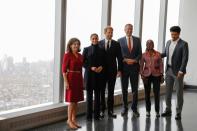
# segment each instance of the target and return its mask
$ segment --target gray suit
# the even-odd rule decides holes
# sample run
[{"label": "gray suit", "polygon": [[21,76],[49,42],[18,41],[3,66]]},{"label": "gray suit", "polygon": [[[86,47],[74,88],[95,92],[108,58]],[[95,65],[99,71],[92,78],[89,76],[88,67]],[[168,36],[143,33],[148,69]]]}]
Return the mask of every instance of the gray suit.
[{"label": "gray suit", "polygon": [[141,43],[140,39],[134,36],[132,36],[133,40],[133,47],[131,52],[129,52],[127,41],[126,37],[121,37],[123,38],[118,39],[118,41],[120,44],[123,58],[135,59],[138,62],[132,65],[128,65],[128,64],[124,62],[123,65],[123,70],[121,80],[122,89],[123,99],[124,108],[127,110],[128,110],[128,99],[127,101],[128,95],[128,79],[130,79],[131,87],[132,87],[133,99],[131,108],[133,111],[137,111],[138,92],[138,88],[139,72],[139,61],[141,57],[142,53],[141,48]]},{"label": "gray suit", "polygon": [[177,113],[181,113],[183,105],[183,78],[185,77],[179,78],[177,78],[177,75],[179,71],[185,74],[186,72],[186,68],[188,60],[189,51],[188,47],[188,43],[181,39],[178,40],[180,41],[178,41],[171,58],[171,63],[170,67],[168,64],[169,58],[169,49],[171,44],[171,40],[168,41],[166,45],[165,51],[160,55],[163,57],[167,57],[166,64],[166,79],[165,77],[166,85],[166,111],[171,111],[171,100],[173,88],[174,86],[176,89],[177,98],[177,102],[176,109]]}]

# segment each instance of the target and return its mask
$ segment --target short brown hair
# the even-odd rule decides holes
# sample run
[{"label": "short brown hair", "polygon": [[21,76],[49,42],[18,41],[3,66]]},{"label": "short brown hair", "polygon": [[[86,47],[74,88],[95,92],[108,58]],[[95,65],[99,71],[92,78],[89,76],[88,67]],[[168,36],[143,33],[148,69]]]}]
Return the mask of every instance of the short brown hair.
[{"label": "short brown hair", "polygon": [[67,46],[67,52],[71,52],[72,53],[71,45],[75,43],[73,42],[78,42],[79,46],[78,52],[82,51],[80,49],[80,47],[81,43],[79,39],[77,38],[72,38],[68,41]]},{"label": "short brown hair", "polygon": [[114,29],[110,26],[108,26],[104,28],[104,33],[106,33],[108,29],[112,29],[112,30]]}]

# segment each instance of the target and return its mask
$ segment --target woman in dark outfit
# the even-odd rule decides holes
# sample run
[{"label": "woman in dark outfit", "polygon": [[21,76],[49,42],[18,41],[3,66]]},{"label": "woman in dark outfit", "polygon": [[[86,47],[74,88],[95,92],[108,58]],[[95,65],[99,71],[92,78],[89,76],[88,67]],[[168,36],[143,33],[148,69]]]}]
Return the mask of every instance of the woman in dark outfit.
[{"label": "woman in dark outfit", "polygon": [[99,47],[98,36],[97,34],[92,34],[90,37],[91,41],[91,45],[88,47],[84,48],[83,54],[84,60],[85,74],[85,78],[87,97],[87,120],[92,120],[93,106],[93,91],[94,93],[94,118],[95,120],[99,120],[100,118],[100,114],[99,116],[100,110],[100,90],[103,85],[103,75],[104,59],[104,51]]}]

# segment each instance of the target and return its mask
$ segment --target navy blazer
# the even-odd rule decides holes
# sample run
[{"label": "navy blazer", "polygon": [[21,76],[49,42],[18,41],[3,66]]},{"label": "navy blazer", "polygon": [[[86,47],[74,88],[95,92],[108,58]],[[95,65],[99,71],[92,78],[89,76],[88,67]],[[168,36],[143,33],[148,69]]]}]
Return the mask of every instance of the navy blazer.
[{"label": "navy blazer", "polygon": [[[175,47],[172,57],[171,62],[172,63],[171,67],[173,71],[173,72],[176,76],[179,71],[180,71],[184,73],[186,73],[186,68],[188,61],[188,57],[189,53],[188,44],[187,42],[181,39],[178,40],[180,41],[178,41],[176,46]],[[169,49],[171,42],[171,40],[170,40],[168,41],[167,41],[165,49],[163,53],[161,54],[162,58],[165,57],[167,57],[166,64],[166,72],[168,67],[167,64],[168,66],[169,53]]]},{"label": "navy blazer", "polygon": [[142,54],[141,42],[139,38],[134,36],[132,36],[133,40],[133,47],[131,52],[129,52],[127,41],[126,36],[124,37],[122,37],[118,39],[118,41],[120,44],[123,58],[126,58],[135,59],[138,63],[132,65],[128,65],[128,64],[124,62],[123,67],[124,65],[124,69],[123,70],[127,72],[128,71],[130,70],[139,71],[139,62],[141,58]]}]

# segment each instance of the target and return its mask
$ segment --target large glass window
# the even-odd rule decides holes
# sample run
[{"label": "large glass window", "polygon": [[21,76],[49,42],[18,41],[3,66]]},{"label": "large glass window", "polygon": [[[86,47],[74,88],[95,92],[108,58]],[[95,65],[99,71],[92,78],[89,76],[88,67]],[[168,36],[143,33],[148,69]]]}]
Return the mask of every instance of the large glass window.
[{"label": "large glass window", "polygon": [[171,39],[170,32],[169,30],[171,26],[178,25],[179,23],[178,24],[179,20],[178,22],[179,18],[179,12],[180,0],[169,0],[168,3],[167,19],[166,32],[166,41],[170,39]]},{"label": "large glass window", "polygon": [[70,38],[75,37],[79,38],[81,42],[81,47],[83,51],[83,48],[90,45],[90,34],[95,33],[97,33],[100,37],[101,31],[101,20],[102,0],[67,0],[67,13],[66,32],[66,40],[67,42]]},{"label": "large glass window", "polygon": [[160,0],[144,0],[143,16],[143,20],[142,35],[142,52],[144,52],[146,48],[146,42],[148,39],[152,39],[154,41],[155,45],[155,49],[157,49],[158,39],[159,20],[160,4]]},{"label": "large glass window", "polygon": [[123,36],[125,36],[124,28],[125,24],[130,23],[134,25],[134,16],[135,4],[135,0],[112,0],[112,10],[111,25],[114,29],[113,39],[117,40],[119,38]]},{"label": "large glass window", "polygon": [[29,106],[52,102],[53,98],[53,70],[54,48],[54,33],[55,11],[55,0],[0,0],[0,42],[0,112],[3,111]]}]

